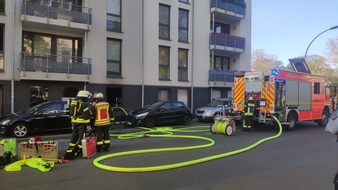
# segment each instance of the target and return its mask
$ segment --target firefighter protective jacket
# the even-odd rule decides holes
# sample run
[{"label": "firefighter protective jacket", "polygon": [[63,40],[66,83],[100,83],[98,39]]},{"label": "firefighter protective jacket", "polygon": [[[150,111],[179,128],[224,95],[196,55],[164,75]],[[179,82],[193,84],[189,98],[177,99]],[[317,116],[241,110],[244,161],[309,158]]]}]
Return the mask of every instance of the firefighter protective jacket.
[{"label": "firefighter protective jacket", "polygon": [[90,123],[90,117],[91,113],[88,107],[88,105],[87,103],[80,100],[72,100],[71,103],[70,111],[71,121],[73,123]]},{"label": "firefighter protective jacket", "polygon": [[254,112],[255,105],[253,100],[248,100],[247,105],[246,103],[245,108],[244,112],[245,110],[244,115],[247,116],[253,116],[253,112]]},{"label": "firefighter protective jacket", "polygon": [[91,111],[94,118],[95,118],[94,125],[95,126],[103,126],[108,125],[114,120],[113,113],[113,112],[109,103],[104,101],[100,101],[102,102],[98,102],[94,103]]}]

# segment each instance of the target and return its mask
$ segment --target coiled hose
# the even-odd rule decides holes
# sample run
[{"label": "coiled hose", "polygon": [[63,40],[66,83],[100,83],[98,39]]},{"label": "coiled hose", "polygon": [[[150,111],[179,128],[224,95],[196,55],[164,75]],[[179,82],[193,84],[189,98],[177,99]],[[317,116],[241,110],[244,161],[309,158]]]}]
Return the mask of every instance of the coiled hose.
[{"label": "coiled hose", "polygon": [[[277,123],[279,127],[279,131],[276,135],[264,138],[249,146],[233,151],[215,155],[193,160],[176,163],[165,165],[154,166],[148,167],[123,167],[111,166],[105,165],[100,163],[100,161],[111,158],[122,156],[139,154],[159,152],[164,152],[175,151],[196,149],[209,147],[214,145],[214,140],[204,137],[199,136],[181,135],[174,135],[171,133],[175,131],[186,132],[185,128],[181,129],[173,129],[167,128],[156,130],[147,129],[148,131],[144,133],[133,133],[129,134],[119,135],[118,138],[123,139],[144,137],[146,136],[148,137],[169,138],[187,138],[205,140],[210,142],[208,144],[192,146],[184,147],[163,148],[159,148],[139,150],[128,151],[115,153],[110,154],[99,157],[93,160],[93,164],[98,168],[110,171],[121,172],[147,172],[165,170],[171,169],[193,165],[222,158],[238,154],[250,150],[267,141],[277,138],[281,135],[282,131],[282,127],[279,121],[276,117],[272,116]],[[157,134],[161,132],[163,134]],[[201,130],[195,130],[198,131],[203,131]]]}]

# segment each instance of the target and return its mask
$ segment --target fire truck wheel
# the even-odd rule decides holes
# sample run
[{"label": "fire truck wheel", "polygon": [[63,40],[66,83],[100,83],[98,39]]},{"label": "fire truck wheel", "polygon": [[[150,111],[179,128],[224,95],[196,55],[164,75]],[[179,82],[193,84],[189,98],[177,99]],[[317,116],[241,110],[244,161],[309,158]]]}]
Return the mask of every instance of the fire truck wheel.
[{"label": "fire truck wheel", "polygon": [[322,119],[317,122],[319,126],[326,126],[329,120],[329,116],[330,118],[328,111],[324,110],[322,115]]},{"label": "fire truck wheel", "polygon": [[288,130],[293,130],[295,128],[297,120],[297,114],[292,112],[293,113],[289,113],[287,120],[288,123],[290,123],[287,127]]}]

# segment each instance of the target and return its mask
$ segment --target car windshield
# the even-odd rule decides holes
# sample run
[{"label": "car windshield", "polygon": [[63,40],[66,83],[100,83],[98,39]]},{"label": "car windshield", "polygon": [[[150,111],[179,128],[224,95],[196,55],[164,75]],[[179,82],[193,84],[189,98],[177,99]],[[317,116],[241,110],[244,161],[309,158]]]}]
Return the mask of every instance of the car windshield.
[{"label": "car windshield", "polygon": [[216,100],[212,101],[209,105],[208,103],[208,107],[217,107],[219,105],[230,106],[231,104],[231,102],[229,101],[219,100]]}]

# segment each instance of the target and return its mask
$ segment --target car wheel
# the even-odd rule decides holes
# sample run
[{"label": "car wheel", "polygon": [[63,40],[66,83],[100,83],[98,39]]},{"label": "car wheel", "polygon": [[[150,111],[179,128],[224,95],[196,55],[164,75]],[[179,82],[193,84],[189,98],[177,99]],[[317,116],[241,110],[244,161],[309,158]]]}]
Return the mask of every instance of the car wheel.
[{"label": "car wheel", "polygon": [[29,133],[29,130],[26,124],[20,123],[17,124],[13,127],[11,131],[12,135],[18,138],[26,137]]},{"label": "car wheel", "polygon": [[190,125],[191,123],[191,118],[187,115],[186,114],[183,118],[183,124],[186,125]]},{"label": "car wheel", "polygon": [[151,128],[155,126],[155,119],[151,117],[149,117],[145,119],[145,126]]}]

